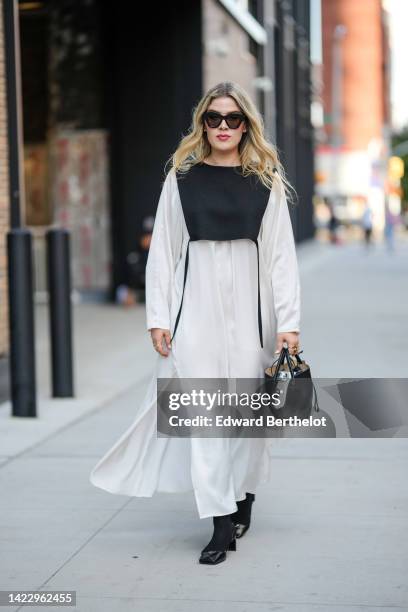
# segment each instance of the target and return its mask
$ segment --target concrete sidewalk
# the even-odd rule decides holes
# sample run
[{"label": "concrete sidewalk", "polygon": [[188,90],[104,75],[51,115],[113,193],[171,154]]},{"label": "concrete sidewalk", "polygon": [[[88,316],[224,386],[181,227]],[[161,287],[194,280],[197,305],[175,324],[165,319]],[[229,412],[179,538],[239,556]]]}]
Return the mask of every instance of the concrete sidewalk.
[{"label": "concrete sidewalk", "polygon": [[75,398],[55,399],[51,397],[50,368],[50,352],[48,330],[48,309],[46,305],[36,305],[36,352],[38,397],[37,406],[38,418],[10,418],[11,410],[10,402],[3,403],[0,407],[0,425],[2,440],[0,461],[14,456],[37,444],[64,427],[96,409],[100,408],[137,382],[142,382],[150,375],[156,356],[151,348],[148,334],[145,330],[145,314],[143,304],[129,310],[114,305],[100,304],[81,304],[73,306],[73,342],[75,358],[74,371]]},{"label": "concrete sidewalk", "polygon": [[[91,486],[88,479],[92,466],[131,423],[156,357],[144,330],[144,308],[125,311],[112,306],[81,305],[75,308],[76,375],[78,400],[49,400],[46,307],[38,307],[39,420],[9,418],[9,405],[0,407],[2,440],[0,473],[1,499],[1,589],[77,590],[77,609],[83,612],[104,611],[229,611],[233,612],[279,610],[294,612],[408,610],[408,537],[406,528],[408,444],[406,439],[276,440],[273,479],[256,496],[253,526],[224,564],[212,568],[197,564],[198,554],[211,535],[211,520],[198,520],[193,493],[172,495],[158,494],[150,499],[110,495]],[[299,247],[303,311],[301,344],[316,376],[407,376],[406,357],[408,331],[406,318],[408,249],[405,243],[391,256],[380,245],[369,255],[358,244],[339,247],[309,244]],[[328,359],[330,344],[337,348]]]}]

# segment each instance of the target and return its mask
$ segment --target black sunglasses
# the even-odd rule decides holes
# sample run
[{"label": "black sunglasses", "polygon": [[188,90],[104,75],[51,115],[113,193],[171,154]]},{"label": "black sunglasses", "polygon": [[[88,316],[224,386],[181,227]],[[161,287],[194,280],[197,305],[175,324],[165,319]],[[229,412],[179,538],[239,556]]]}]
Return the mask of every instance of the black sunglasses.
[{"label": "black sunglasses", "polygon": [[224,119],[230,129],[236,129],[240,126],[242,122],[246,120],[246,116],[239,112],[233,112],[223,115],[215,111],[207,111],[203,113],[203,120],[207,123],[208,127],[213,128],[219,127]]}]

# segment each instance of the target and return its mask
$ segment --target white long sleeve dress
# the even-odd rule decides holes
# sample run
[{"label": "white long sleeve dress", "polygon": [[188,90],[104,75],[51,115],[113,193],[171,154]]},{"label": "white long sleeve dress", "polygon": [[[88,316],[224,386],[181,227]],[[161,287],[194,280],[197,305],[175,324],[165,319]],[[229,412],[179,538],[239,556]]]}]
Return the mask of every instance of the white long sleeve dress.
[{"label": "white long sleeve dress", "polygon": [[[272,438],[158,438],[156,430],[156,378],[263,378],[265,369],[275,358],[276,332],[300,331],[300,286],[294,238],[286,197],[281,179],[276,175],[259,231],[259,275],[262,310],[263,349],[260,345],[257,318],[257,254],[252,241],[247,239],[224,241],[199,240],[190,244],[188,281],[185,286],[181,319],[168,358],[157,354],[156,366],[142,403],[136,409],[134,421],[117,441],[97,463],[90,474],[90,483],[111,493],[149,497],[156,491],[175,492],[193,490],[200,518],[229,514],[237,510],[236,502],[269,480],[271,466],[270,449]],[[176,175],[171,169],[164,182],[159,200],[146,270],[146,305],[147,329],[160,328],[173,330],[182,296],[186,250],[189,236],[182,209]],[[229,172],[232,167],[214,166],[214,172]]]}]

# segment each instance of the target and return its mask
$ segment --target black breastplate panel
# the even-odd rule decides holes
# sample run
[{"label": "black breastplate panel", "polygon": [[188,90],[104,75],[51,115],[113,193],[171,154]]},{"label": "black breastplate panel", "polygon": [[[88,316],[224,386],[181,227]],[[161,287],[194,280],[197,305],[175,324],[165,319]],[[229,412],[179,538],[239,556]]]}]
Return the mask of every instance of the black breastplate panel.
[{"label": "black breastplate panel", "polygon": [[193,166],[186,174],[176,173],[179,194],[184,217],[190,238],[187,247],[185,262],[183,293],[172,337],[174,337],[180,318],[187,275],[190,242],[200,240],[214,240],[227,241],[239,239],[250,239],[255,243],[257,251],[258,273],[258,322],[260,343],[263,347],[259,278],[259,254],[258,237],[262,221],[270,197],[270,189],[263,185],[256,175],[242,176],[240,167],[211,166],[204,163]]}]

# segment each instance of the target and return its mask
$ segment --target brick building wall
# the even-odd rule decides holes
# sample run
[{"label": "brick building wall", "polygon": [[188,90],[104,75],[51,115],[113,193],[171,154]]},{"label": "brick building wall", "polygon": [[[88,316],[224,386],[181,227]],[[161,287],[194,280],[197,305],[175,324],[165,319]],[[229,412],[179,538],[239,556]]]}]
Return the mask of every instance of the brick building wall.
[{"label": "brick building wall", "polygon": [[[323,92],[324,111],[330,114],[332,106],[331,94],[332,64],[332,50],[333,30],[337,24],[343,24],[348,29],[342,43],[343,54],[342,105],[342,133],[345,145],[351,149],[365,149],[372,138],[381,138],[383,125],[386,118],[384,114],[384,96],[388,93],[384,91],[383,73],[384,51],[382,24],[382,9],[381,0],[324,0],[322,4],[323,46],[323,78],[326,86]],[[324,127],[330,135],[329,125]]]},{"label": "brick building wall", "polygon": [[[374,225],[381,232],[384,224],[384,190],[389,144],[389,114],[387,110],[390,98],[388,76],[388,36],[385,17],[381,0],[322,0],[323,91],[324,125],[321,144],[316,149],[316,170],[320,178],[316,191],[321,196],[328,197],[345,207],[341,214],[356,221],[360,218],[366,201],[374,212]],[[338,43],[341,53],[338,67],[341,92],[338,125],[340,143],[333,142],[333,119],[332,114],[334,29],[338,25],[346,26]]]},{"label": "brick building wall", "polygon": [[[8,230],[9,216],[9,198],[8,175],[8,152],[7,129],[6,91],[5,72],[4,35],[3,22],[0,17],[0,357],[8,353],[8,308],[7,285],[6,235]],[[0,16],[3,16],[3,0],[0,0]]]}]

